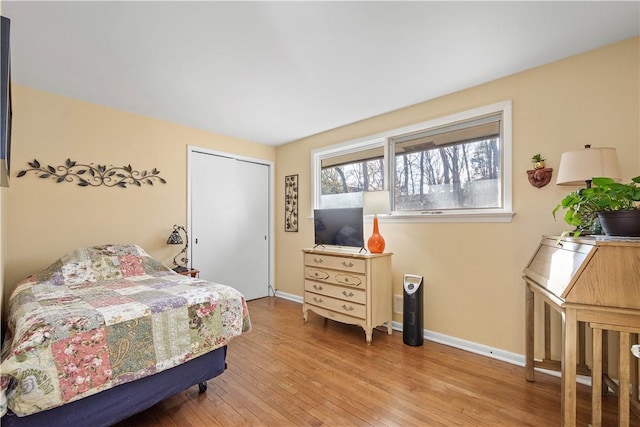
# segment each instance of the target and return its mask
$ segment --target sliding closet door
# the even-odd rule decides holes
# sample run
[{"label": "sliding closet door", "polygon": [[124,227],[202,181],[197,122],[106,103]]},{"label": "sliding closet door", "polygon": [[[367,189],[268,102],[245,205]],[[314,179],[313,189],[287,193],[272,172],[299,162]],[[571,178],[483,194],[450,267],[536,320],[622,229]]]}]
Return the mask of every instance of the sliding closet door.
[{"label": "sliding closet door", "polygon": [[191,194],[191,228],[192,244],[191,259],[193,267],[200,270],[200,277],[207,280],[232,286],[242,292],[247,300],[268,296],[269,281],[269,166],[217,155],[192,152],[190,164]]},{"label": "sliding closet door", "polygon": [[235,210],[236,220],[241,224],[238,228],[238,244],[236,251],[239,267],[242,271],[242,279],[235,287],[243,292],[247,299],[261,298],[268,295],[269,275],[269,172],[268,166],[244,161],[236,161],[236,176],[239,182],[239,187],[235,194]]}]

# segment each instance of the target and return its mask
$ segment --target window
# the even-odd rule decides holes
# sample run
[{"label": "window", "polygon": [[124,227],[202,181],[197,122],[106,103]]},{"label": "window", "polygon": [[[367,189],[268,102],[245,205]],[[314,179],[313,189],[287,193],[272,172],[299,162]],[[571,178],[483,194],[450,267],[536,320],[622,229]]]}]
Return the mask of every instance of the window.
[{"label": "window", "polygon": [[320,153],[317,158],[318,182],[318,196],[315,207],[324,208],[362,207],[362,192],[367,191],[379,191],[385,188],[386,165],[385,158],[384,139],[376,141],[369,141],[364,144],[350,145]]},{"label": "window", "polygon": [[511,210],[511,102],[503,102],[399,129],[332,147],[317,150],[312,153],[314,208],[362,207],[362,192],[388,189],[392,196],[392,220],[427,221],[482,221],[503,222],[510,221],[513,214]]},{"label": "window", "polygon": [[502,114],[496,114],[484,117],[476,118],[445,126],[428,129],[405,135],[389,138],[394,166],[394,205],[396,211],[411,211],[502,208],[501,187],[501,169],[500,142]]}]

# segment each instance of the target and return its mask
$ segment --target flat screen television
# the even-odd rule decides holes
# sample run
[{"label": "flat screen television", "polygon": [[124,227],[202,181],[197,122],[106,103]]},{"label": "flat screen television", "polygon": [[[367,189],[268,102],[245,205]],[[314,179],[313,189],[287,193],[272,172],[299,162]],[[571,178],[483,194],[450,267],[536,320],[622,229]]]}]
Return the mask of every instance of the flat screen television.
[{"label": "flat screen television", "polygon": [[0,186],[9,186],[11,143],[12,108],[11,106],[10,45],[9,40],[10,30],[10,20],[5,17],[0,17]]},{"label": "flat screen television", "polygon": [[326,245],[352,247],[356,247],[360,248],[364,247],[363,230],[363,208],[320,209],[314,209],[314,216],[315,245]]}]

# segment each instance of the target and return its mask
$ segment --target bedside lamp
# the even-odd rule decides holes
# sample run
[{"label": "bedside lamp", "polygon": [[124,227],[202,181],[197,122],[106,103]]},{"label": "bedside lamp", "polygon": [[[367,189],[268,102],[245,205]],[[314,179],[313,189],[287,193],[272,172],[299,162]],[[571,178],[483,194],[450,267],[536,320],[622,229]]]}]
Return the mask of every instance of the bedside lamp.
[{"label": "bedside lamp", "polygon": [[[188,263],[187,253],[188,243],[188,235],[185,228],[182,226],[174,225],[174,229],[167,240],[167,244],[176,245],[180,245],[184,243],[185,247],[174,257],[173,262],[176,267],[172,269],[178,273],[188,271],[187,265]],[[183,231],[185,235],[185,243],[180,234],[180,231]],[[180,264],[176,259],[183,254],[184,254],[180,260]]]},{"label": "bedside lamp", "polygon": [[608,177],[618,181],[622,178],[621,177],[617,156],[615,148],[605,147],[592,148],[590,145],[585,145],[585,148],[581,150],[562,153],[558,170],[556,184],[561,185],[570,185],[579,186],[585,184],[587,188],[591,188],[592,177]]},{"label": "bedside lamp", "polygon": [[388,214],[390,210],[389,191],[377,191],[375,192],[363,192],[363,215],[374,215],[373,222],[373,233],[367,242],[368,250],[372,253],[384,253],[385,243],[384,238],[380,235],[377,214]]}]

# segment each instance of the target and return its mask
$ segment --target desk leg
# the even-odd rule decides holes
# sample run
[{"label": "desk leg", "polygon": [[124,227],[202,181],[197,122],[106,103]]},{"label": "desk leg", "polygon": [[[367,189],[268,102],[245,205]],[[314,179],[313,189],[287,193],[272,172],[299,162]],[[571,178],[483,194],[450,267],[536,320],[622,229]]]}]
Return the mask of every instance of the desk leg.
[{"label": "desk leg", "polygon": [[[608,375],[609,371],[608,362],[608,330],[602,330],[602,344],[603,348],[602,361],[602,371],[603,375]],[[609,387],[606,381],[602,380],[602,396],[609,396]]]},{"label": "desk leg", "polygon": [[576,369],[577,359],[576,355],[577,351],[577,316],[576,309],[572,308],[565,308],[562,325],[563,337],[562,336],[563,357],[561,363],[561,409],[563,420],[562,425],[566,427],[576,427]]},{"label": "desk leg", "polygon": [[592,355],[593,361],[591,370],[592,374],[592,385],[591,389],[592,393],[592,427],[601,427],[602,397],[602,329],[594,328],[592,331]]},{"label": "desk leg", "polygon": [[548,303],[545,302],[544,304],[544,361],[552,360],[551,351],[551,309]]},{"label": "desk leg", "polygon": [[618,418],[619,422],[619,426],[629,426],[629,411],[630,407],[629,396],[630,370],[630,333],[621,331],[620,334],[619,357],[619,388],[618,386],[619,411]]},{"label": "desk leg", "polygon": [[585,322],[578,322],[578,371],[582,374],[586,373],[590,373],[588,365],[586,363],[586,326]]},{"label": "desk leg", "polygon": [[525,377],[527,381],[532,382],[535,380],[534,375],[534,293],[527,284],[525,288]]}]

